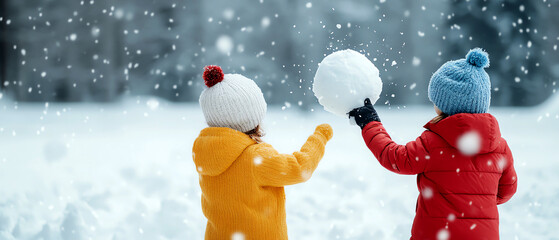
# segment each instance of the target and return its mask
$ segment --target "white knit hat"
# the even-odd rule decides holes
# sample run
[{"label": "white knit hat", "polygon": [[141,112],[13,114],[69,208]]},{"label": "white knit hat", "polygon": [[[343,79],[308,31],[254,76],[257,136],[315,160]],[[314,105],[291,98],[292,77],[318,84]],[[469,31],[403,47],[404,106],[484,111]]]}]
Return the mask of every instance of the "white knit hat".
[{"label": "white knit hat", "polygon": [[203,75],[205,83],[208,88],[203,91],[200,97],[199,102],[207,122],[210,127],[228,127],[243,132],[247,132],[257,127],[262,121],[266,112],[267,106],[261,90],[253,81],[239,74],[223,74],[222,69],[218,66],[206,66]]}]

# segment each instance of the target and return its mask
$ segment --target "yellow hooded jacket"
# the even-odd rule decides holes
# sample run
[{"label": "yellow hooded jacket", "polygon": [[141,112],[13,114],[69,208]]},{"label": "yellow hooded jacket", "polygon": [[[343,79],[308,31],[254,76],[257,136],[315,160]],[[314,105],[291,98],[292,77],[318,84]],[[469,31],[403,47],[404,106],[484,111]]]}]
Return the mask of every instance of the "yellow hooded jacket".
[{"label": "yellow hooded jacket", "polygon": [[288,239],[286,222],[284,186],[303,182],[309,179],[324,154],[326,143],[333,135],[331,126],[322,123],[308,139],[301,149],[291,155],[278,153],[271,145],[264,143],[257,143],[244,133],[229,128],[211,127],[202,130],[193,147],[193,158],[200,176],[200,184],[202,191],[202,210],[208,220],[205,240],[227,240],[236,238],[248,240],[283,240]]}]

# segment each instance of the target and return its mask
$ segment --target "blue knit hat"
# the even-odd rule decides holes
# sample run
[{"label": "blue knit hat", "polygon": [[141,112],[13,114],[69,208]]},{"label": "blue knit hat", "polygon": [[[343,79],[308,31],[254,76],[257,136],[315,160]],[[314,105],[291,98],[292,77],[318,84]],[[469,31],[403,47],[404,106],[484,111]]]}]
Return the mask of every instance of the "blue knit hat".
[{"label": "blue knit hat", "polygon": [[465,59],[461,59],[447,62],[436,71],[431,78],[428,89],[429,98],[444,114],[453,115],[459,113],[486,113],[490,107],[491,89],[490,79],[484,68],[489,67],[489,61],[488,54],[480,48],[476,48],[469,51]]}]

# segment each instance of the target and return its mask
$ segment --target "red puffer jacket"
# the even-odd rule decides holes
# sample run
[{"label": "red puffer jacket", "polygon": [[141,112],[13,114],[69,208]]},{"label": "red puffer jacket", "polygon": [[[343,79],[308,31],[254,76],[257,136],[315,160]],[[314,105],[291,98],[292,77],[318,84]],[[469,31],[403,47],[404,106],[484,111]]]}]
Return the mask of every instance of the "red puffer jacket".
[{"label": "red puffer jacket", "polygon": [[[449,239],[453,240],[464,239],[491,239],[499,239],[499,218],[497,205],[507,202],[516,192],[517,178],[513,165],[512,154],[506,142],[501,136],[497,121],[491,114],[455,114],[436,123],[428,123],[424,126],[427,130],[417,139],[404,145],[399,145],[392,141],[381,122],[371,122],[362,131],[363,139],[383,167],[398,174],[418,174],[417,183],[420,194],[417,201],[416,210],[411,239]],[[478,153],[473,155],[464,155],[458,149],[459,142],[465,143],[465,147],[476,149],[476,143],[480,144]],[[461,142],[461,137],[467,135],[466,139]]]}]

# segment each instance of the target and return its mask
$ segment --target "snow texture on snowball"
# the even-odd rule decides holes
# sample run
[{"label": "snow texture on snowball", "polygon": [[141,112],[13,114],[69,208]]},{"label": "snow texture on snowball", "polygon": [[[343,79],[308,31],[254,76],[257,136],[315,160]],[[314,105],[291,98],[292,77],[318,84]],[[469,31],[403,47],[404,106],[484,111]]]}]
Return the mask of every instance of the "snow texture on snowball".
[{"label": "snow texture on snowball", "polygon": [[469,51],[466,57],[467,62],[479,68],[487,68],[489,65],[489,61],[488,54],[480,48],[476,48]]},{"label": "snow texture on snowball", "polygon": [[325,57],[320,64],[314,78],[313,91],[319,102],[323,106],[325,110],[338,115],[344,116],[353,109],[362,106],[365,99],[369,98],[373,104],[378,100],[382,91],[382,81],[379,75],[379,71],[372,62],[363,55],[355,51],[349,49],[335,52]]}]

